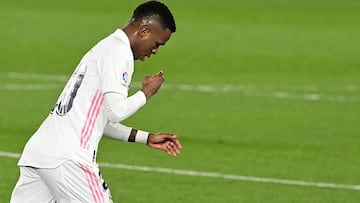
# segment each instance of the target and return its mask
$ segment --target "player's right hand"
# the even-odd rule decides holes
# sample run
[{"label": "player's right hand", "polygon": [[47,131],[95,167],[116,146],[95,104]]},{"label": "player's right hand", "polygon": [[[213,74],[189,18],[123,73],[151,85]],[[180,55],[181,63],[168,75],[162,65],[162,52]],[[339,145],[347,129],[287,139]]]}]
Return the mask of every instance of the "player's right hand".
[{"label": "player's right hand", "polygon": [[145,77],[142,82],[142,89],[141,89],[144,93],[146,97],[147,100],[157,92],[161,86],[161,85],[164,81],[163,73],[161,70],[158,74],[149,76],[145,76]]}]

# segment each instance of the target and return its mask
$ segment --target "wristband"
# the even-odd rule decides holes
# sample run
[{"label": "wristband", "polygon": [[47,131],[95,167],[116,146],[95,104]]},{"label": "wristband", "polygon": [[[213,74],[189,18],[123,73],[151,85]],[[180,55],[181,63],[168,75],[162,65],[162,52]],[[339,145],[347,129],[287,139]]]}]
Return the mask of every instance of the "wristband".
[{"label": "wristband", "polygon": [[148,138],[149,132],[144,131],[135,129],[133,128],[130,133],[130,135],[128,139],[128,142],[135,142],[140,143],[147,144],[147,140]]}]

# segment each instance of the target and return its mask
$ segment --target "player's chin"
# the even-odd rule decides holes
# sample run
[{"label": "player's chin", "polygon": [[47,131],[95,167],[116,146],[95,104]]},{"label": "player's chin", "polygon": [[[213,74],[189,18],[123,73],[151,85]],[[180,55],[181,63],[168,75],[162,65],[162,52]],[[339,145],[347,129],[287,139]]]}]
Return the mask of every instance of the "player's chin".
[{"label": "player's chin", "polygon": [[145,55],[139,59],[142,61],[145,61],[147,59],[145,58],[150,58],[151,55]]},{"label": "player's chin", "polygon": [[148,55],[144,55],[141,57],[140,58],[141,61],[145,61],[147,57],[148,59],[149,56]]},{"label": "player's chin", "polygon": [[135,60],[137,60],[145,61],[146,56],[144,55],[142,56],[137,56],[136,55]]}]

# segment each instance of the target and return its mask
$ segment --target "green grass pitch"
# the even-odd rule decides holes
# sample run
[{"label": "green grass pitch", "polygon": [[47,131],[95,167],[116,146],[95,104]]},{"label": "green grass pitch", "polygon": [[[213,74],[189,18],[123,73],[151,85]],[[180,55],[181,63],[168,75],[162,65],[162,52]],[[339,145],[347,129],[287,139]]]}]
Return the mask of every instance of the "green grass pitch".
[{"label": "green grass pitch", "polygon": [[[243,176],[304,181],[308,182],[343,184],[354,186],[360,185],[360,23],[360,2],[355,0],[342,1],[338,0],[298,1],[269,0],[175,1],[165,0],[175,15],[178,30],[165,47],[160,48],[158,55],[145,62],[136,62],[132,92],[136,91],[143,76],[163,70],[166,78],[165,85],[138,113],[123,123],[146,130],[177,133],[184,147],[180,157],[173,158],[139,144],[123,143],[104,138],[101,143],[97,162],[155,167]],[[0,106],[0,152],[21,153],[25,143],[51,110],[66,81],[83,55],[97,42],[123,25],[130,17],[132,9],[143,1],[121,1],[109,0],[99,1],[69,0],[53,2],[43,0],[25,1],[2,0],[0,8]],[[102,173],[110,188],[115,202],[160,202],[227,203],[272,203],[305,202],[318,203],[341,202],[352,203],[359,202],[360,190],[339,188],[328,188],[247,181],[214,177],[181,175],[151,171],[147,172],[107,167],[101,167]],[[0,155],[0,202],[8,202],[19,173],[16,163],[18,159]]]}]

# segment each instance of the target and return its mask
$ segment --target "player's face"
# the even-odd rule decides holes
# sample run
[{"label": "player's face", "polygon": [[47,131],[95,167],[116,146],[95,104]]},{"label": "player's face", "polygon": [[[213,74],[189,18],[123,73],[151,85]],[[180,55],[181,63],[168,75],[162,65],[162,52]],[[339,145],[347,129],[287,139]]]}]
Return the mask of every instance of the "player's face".
[{"label": "player's face", "polygon": [[145,58],[157,53],[160,46],[165,44],[170,38],[172,33],[169,28],[165,28],[165,29],[160,25],[157,23],[151,23],[140,27],[139,31],[138,40],[135,46],[133,47],[134,57],[135,60],[139,59],[143,61],[145,60]]}]

